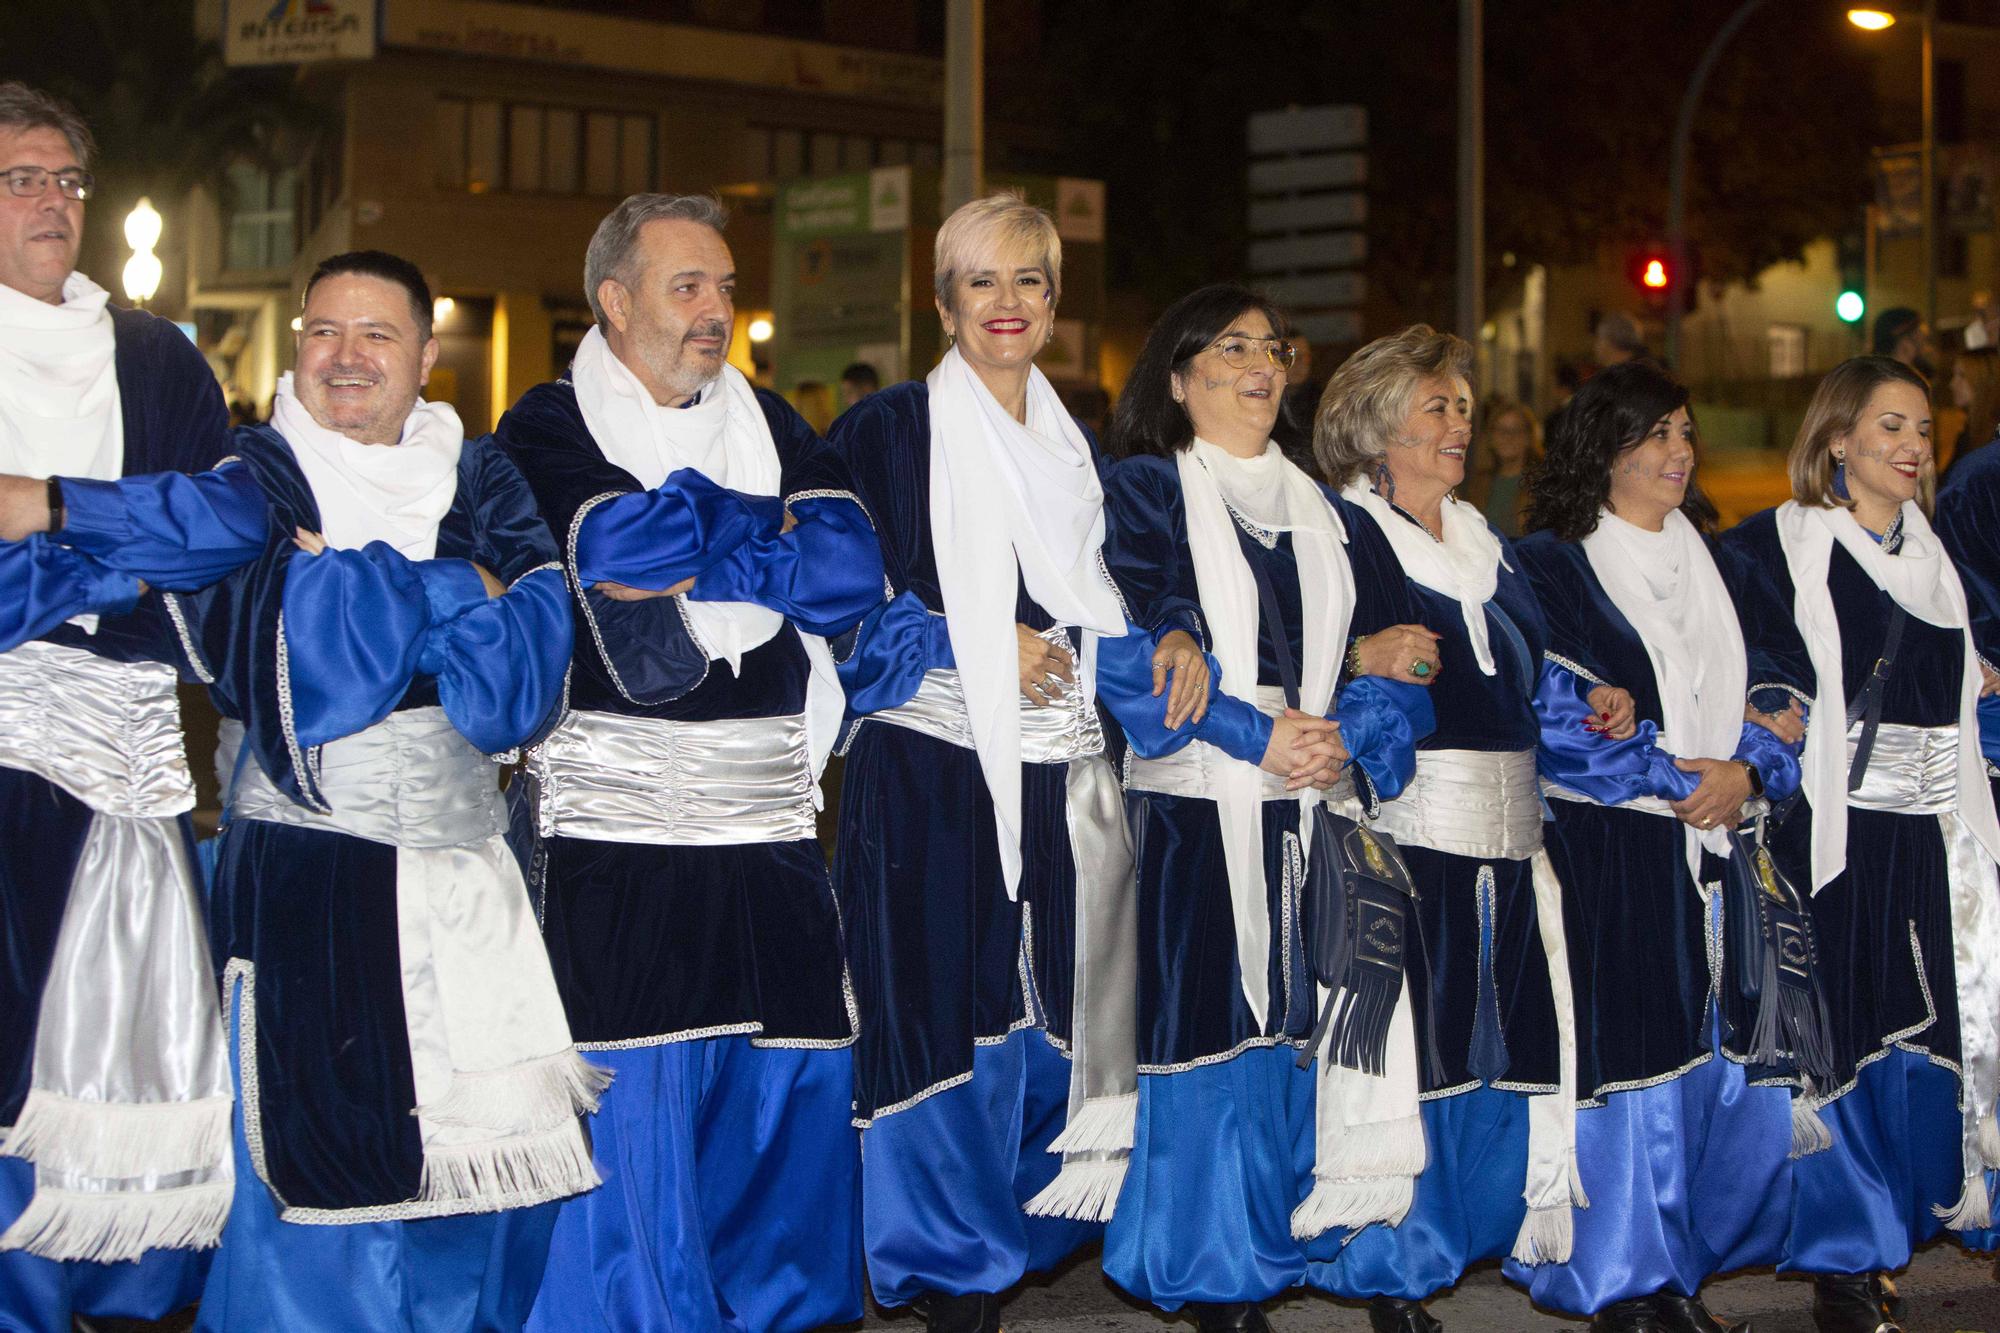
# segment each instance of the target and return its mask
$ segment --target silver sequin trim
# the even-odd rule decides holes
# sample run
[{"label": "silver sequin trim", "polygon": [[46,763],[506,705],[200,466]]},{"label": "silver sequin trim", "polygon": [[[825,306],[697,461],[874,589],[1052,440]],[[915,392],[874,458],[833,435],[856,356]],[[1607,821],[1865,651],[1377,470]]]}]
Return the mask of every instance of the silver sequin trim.
[{"label": "silver sequin trim", "polygon": [[214,685],[214,677],[210,668],[196,646],[192,636],[177,594],[162,590],[161,597],[192,670],[198,681],[206,685]]},{"label": "silver sequin trim", "polygon": [[1609,684],[1598,676],[1573,660],[1552,652],[1545,651],[1544,656],[1545,660],[1583,679],[1593,685],[1602,686]]}]

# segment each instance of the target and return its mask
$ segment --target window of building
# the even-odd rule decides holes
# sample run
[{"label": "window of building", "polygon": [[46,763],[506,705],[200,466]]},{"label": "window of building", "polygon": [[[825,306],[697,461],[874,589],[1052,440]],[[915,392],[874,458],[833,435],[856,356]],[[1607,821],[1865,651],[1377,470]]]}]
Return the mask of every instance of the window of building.
[{"label": "window of building", "polygon": [[783,127],[749,126],[739,144],[739,171],[743,179],[790,180],[801,176],[863,171],[879,166],[913,165],[935,167],[941,163],[941,148],[935,141],[842,134]]},{"label": "window of building", "polygon": [[293,167],[273,172],[254,164],[239,162],[228,168],[225,201],[227,211],[224,268],[231,271],[265,270],[289,266],[297,251],[296,204],[299,174]]},{"label": "window of building", "polygon": [[1807,374],[1807,331],[1803,326],[1792,324],[1771,324],[1767,332],[1769,373],[1772,378],[1791,378]]},{"label": "window of building", "polygon": [[655,181],[654,122],[648,115],[537,104],[442,98],[438,109],[437,177],[442,188],[480,193],[503,189],[510,192],[620,196],[652,189]]}]

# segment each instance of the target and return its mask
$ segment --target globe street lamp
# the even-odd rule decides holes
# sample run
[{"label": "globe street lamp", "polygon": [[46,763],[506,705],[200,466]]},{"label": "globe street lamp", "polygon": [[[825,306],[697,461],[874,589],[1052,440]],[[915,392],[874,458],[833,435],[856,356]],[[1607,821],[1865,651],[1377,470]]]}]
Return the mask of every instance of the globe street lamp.
[{"label": "globe street lamp", "polygon": [[[1920,25],[1922,128],[1920,159],[1921,221],[1926,323],[1935,330],[1937,315],[1936,183],[1936,128],[1935,58],[1936,0],[1925,0],[1920,13],[1914,16]],[[1880,32],[1893,26],[1904,16],[1886,9],[1852,8],[1847,11],[1848,22],[1865,31]]]},{"label": "globe street lamp", "polygon": [[128,300],[142,306],[157,293],[163,274],[163,264],[154,251],[163,231],[163,220],[148,198],[143,196],[125,220],[124,231],[128,244],[134,252],[122,271],[123,287]]}]

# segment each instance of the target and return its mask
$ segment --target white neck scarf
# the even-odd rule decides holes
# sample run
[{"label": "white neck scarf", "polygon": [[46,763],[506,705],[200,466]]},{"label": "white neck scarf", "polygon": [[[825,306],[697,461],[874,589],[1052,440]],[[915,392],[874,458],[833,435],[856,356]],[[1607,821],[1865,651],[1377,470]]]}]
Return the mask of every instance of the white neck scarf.
[{"label": "white neck scarf", "polygon": [[[1343,550],[1345,530],[1318,486],[1269,442],[1259,458],[1241,459],[1199,437],[1176,457],[1199,596],[1226,692],[1255,706],[1259,679],[1259,597],[1251,569],[1243,554],[1229,509],[1266,531],[1291,531],[1300,578],[1304,649],[1300,709],[1323,716],[1329,709],[1355,599],[1352,572]],[[1222,828],[1244,997],[1260,1023],[1267,1017],[1270,928],[1262,833],[1263,778],[1255,763],[1234,762],[1219,766],[1212,788]],[[1302,837],[1309,836],[1311,820],[1301,818]]]},{"label": "white neck scarf", "polygon": [[[1594,530],[1581,541],[1591,567],[1612,603],[1638,634],[1653,670],[1663,718],[1662,748],[1681,758],[1727,759],[1734,754],[1740,739],[1748,677],[1746,649],[1732,599],[1697,528],[1677,509],[1668,513],[1660,533],[1644,531],[1604,509]],[[1725,830],[1698,831],[1684,824],[1686,855],[1697,886],[1701,847],[1726,857],[1729,844]]]},{"label": "white neck scarf", "polygon": [[[782,469],[768,421],[747,377],[726,362],[718,379],[703,386],[694,405],[675,409],[661,404],[611,348],[595,326],[583,338],[572,364],[572,380],[584,422],[603,455],[649,490],[658,489],[675,470],[694,469],[721,487],[756,496],[778,496],[782,483]],[[683,595],[678,600],[695,640],[711,659],[724,661],[737,673],[744,655],[775,637],[787,625],[783,614],[755,603],[702,601]],[[839,728],[842,698],[829,649],[821,637],[799,633],[811,665],[807,704],[808,742],[816,778],[830,753]]]},{"label": "white neck scarf", "polygon": [[1406,576],[1418,584],[1458,601],[1477,664],[1483,674],[1496,675],[1484,606],[1495,595],[1502,553],[1499,541],[1478,509],[1446,495],[1441,508],[1441,531],[1438,540],[1402,516],[1364,480],[1358,478],[1344,488],[1342,495],[1371,514],[1388,540]]},{"label": "white neck scarf", "polygon": [[114,480],[123,473],[122,413],[115,368],[115,338],[106,292],[81,273],[73,271],[64,283],[62,305],[50,305],[0,283],[0,472],[37,478],[59,475]]},{"label": "white neck scarf", "polygon": [[[1812,889],[1815,893],[1846,868],[1846,696],[1839,625],[1827,579],[1832,547],[1837,540],[1879,586],[1912,616],[1943,628],[1965,629],[1969,622],[1963,585],[1920,508],[1911,502],[1902,505],[1903,543],[1898,554],[1888,555],[1844,507],[1807,507],[1790,500],[1777,510],[1777,527],[1795,587],[1794,615],[1814,667],[1817,689],[1803,760],[1802,785],[1813,808]],[[2000,830],[1978,745],[1977,698],[1982,679],[1968,632],[1965,639],[1959,718],[1959,814],[1990,857],[2000,858]]]},{"label": "white neck scarf", "polygon": [[357,549],[379,539],[414,561],[434,558],[438,527],[455,499],[458,463],[464,440],[461,422],[451,405],[418,400],[395,446],[362,444],[318,423],[296,396],[292,373],[281,376],[273,401],[272,425],[290,446],[311,488],[320,513],[321,534],[332,548]]},{"label": "white neck scarf", "polygon": [[1094,699],[1095,635],[1122,635],[1125,619],[1101,560],[1104,525],[1101,487],[1088,443],[1039,368],[1029,370],[1025,424],[1013,420],[953,346],[927,378],[931,431],[930,511],[933,543],[949,636],[958,668],[977,755],[993,805],[1004,879],[1011,899],[1017,891],[1022,861],[1020,842],[1020,690],[1015,610],[1019,582],[1058,625],[1076,625],[1085,631],[1076,687]]}]

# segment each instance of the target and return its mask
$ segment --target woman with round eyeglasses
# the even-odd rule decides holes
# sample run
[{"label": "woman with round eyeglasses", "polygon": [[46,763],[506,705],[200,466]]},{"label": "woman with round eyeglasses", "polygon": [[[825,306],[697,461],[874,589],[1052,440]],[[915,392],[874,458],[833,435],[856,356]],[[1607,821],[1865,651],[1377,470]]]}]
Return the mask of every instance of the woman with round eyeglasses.
[{"label": "woman with round eyeglasses", "polygon": [[[1358,815],[1354,784],[1342,780],[1351,759],[1364,790],[1393,797],[1414,767],[1413,738],[1429,726],[1423,690],[1372,678],[1341,680],[1354,607],[1352,561],[1387,553],[1349,539],[1341,503],[1286,458],[1272,437],[1293,352],[1277,309],[1242,287],[1215,284],[1175,301],[1154,326],[1120,396],[1109,443],[1119,462],[1106,478],[1107,565],[1136,621],[1186,619],[1201,626],[1214,662],[1206,712],[1177,727],[1167,725],[1165,701],[1138,690],[1113,691],[1108,704],[1126,739],[1125,800],[1138,855],[1140,1107],[1131,1167],[1105,1242],[1103,1271],[1127,1291],[1166,1310],[1186,1309],[1204,1331],[1267,1328],[1260,1304],[1304,1279],[1307,1258],[1290,1219],[1314,1182],[1295,1162],[1296,1144],[1314,1140],[1316,1072],[1299,1061],[1319,1013],[1304,931],[1308,860],[1337,854],[1315,812],[1334,795]],[[1385,1044],[1395,1001],[1378,1006]]]},{"label": "woman with round eyeglasses", "polygon": [[[1782,1258],[1790,1187],[1794,1105],[1779,1065],[1800,1045],[1824,1048],[1812,975],[1763,986],[1743,1003],[1744,965],[1770,958],[1751,895],[1715,891],[1725,874],[1741,874],[1730,835],[1755,797],[1779,803],[1798,788],[1798,761],[1777,730],[1798,738],[1797,719],[1745,720],[1749,664],[1736,603],[1707,536],[1714,513],[1695,484],[1696,438],[1686,388],[1643,358],[1602,370],[1555,416],[1546,461],[1533,480],[1528,536],[1512,549],[1539,594],[1550,634],[1536,699],[1543,732],[1537,761],[1554,818],[1546,825],[1550,858],[1564,886],[1564,923],[1576,1001],[1579,1171],[1593,1206],[1576,1214],[1576,1246],[1570,1262],[1509,1271],[1542,1306],[1592,1317],[1595,1333],[1726,1333],[1698,1297],[1711,1274]],[[1583,697],[1606,680],[1632,693],[1639,731],[1620,742],[1592,732]],[[1760,1004],[1771,1005],[1771,1040],[1758,1048]],[[1748,913],[1723,934],[1724,913]]]},{"label": "woman with round eyeglasses", "polygon": [[1746,520],[1722,539],[1756,605],[1743,615],[1755,692],[1788,693],[1806,707],[1801,801],[1769,838],[1773,858],[1806,897],[1828,999],[1832,1075],[1807,1091],[1826,1133],[1792,1164],[1792,1207],[1782,1269],[1815,1275],[1814,1321],[1822,1333],[1896,1333],[1900,1306],[1886,1274],[1907,1264],[1915,1247],[1952,1228],[1983,1248],[1992,1243],[1991,1169],[2000,1167],[2000,968],[1999,824],[1979,745],[1979,702],[2000,684],[1976,652],[1975,627],[1983,617],[1928,514],[1934,477],[1928,383],[1908,366],[1885,357],[1856,357],[1833,369],[1817,387],[1787,461],[1794,499]]},{"label": "woman with round eyeglasses", "polygon": [[[1542,846],[1542,816],[1534,758],[1540,730],[1532,703],[1547,637],[1533,591],[1482,514],[1451,495],[1463,480],[1470,433],[1470,346],[1418,324],[1361,348],[1334,374],[1319,405],[1313,440],[1323,473],[1352,507],[1355,538],[1383,542],[1391,556],[1372,569],[1356,564],[1358,619],[1427,625],[1436,631],[1435,730],[1418,748],[1415,778],[1397,799],[1384,801],[1375,825],[1396,839],[1416,886],[1408,963],[1420,1060],[1379,1125],[1356,1140],[1378,1153],[1369,1182],[1394,1195],[1395,1206],[1346,1240],[1331,1228],[1311,1244],[1308,1283],[1338,1295],[1368,1300],[1376,1333],[1426,1333],[1442,1327],[1421,1302],[1456,1281],[1470,1263],[1509,1255],[1533,1263],[1569,1257],[1573,1207],[1584,1206],[1574,1152],[1575,1053],[1559,887]],[[1591,700],[1597,726],[1629,735],[1630,699],[1606,689]],[[1347,1192],[1343,1162],[1316,1168],[1330,1201]],[[1352,1211],[1328,1210],[1344,1224]]]},{"label": "woman with round eyeglasses", "polygon": [[940,227],[935,248],[936,307],[953,346],[926,379],[874,393],[843,415],[831,431],[878,532],[891,597],[863,623],[841,669],[851,715],[834,877],[850,954],[858,1016],[854,1115],[863,1128],[863,1236],[872,1291],[883,1305],[913,1305],[937,1333],[993,1333],[1001,1292],[1101,1234],[1127,1168],[1137,1105],[1133,1020],[1136,929],[1130,839],[1095,700],[1107,688],[1159,694],[1169,727],[1200,719],[1209,671],[1190,620],[1171,615],[1133,627],[1103,566],[1104,517],[1096,448],[1033,362],[1052,332],[1061,278],[1061,240],[1049,215],[1008,194],[965,204]]}]

